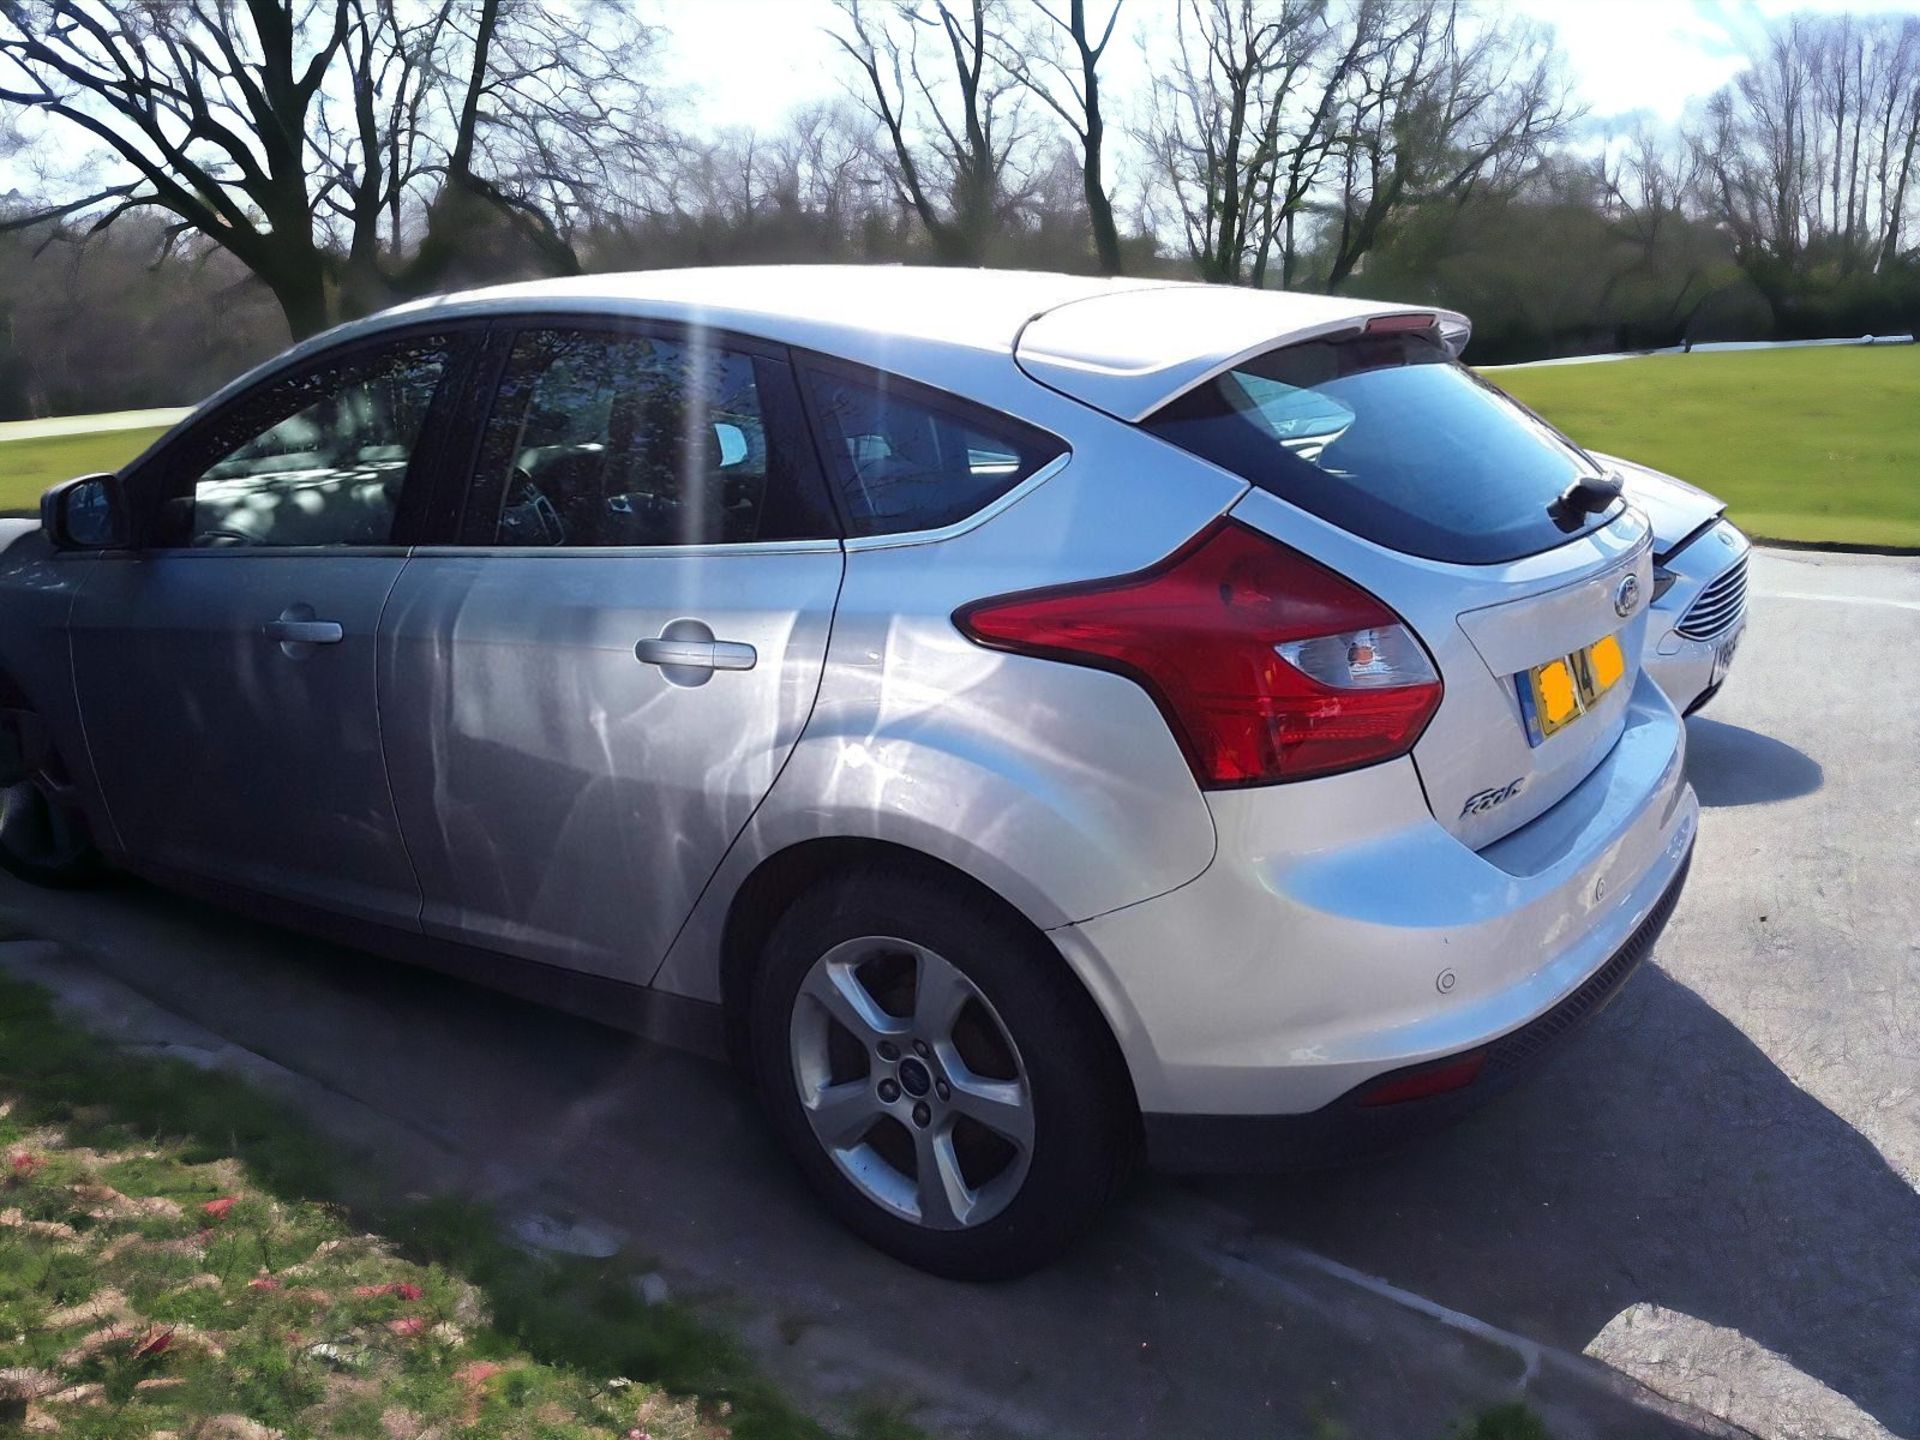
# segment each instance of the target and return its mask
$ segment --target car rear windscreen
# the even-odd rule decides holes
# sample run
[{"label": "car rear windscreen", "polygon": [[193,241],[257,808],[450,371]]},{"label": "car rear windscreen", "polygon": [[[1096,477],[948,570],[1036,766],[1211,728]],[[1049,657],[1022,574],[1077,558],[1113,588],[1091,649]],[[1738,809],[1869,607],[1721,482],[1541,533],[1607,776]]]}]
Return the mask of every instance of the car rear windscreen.
[{"label": "car rear windscreen", "polygon": [[1619,505],[1597,514],[1562,514],[1553,504],[1575,478],[1598,473],[1595,463],[1544,422],[1449,357],[1431,335],[1411,333],[1313,341],[1279,348],[1248,361],[1177,399],[1143,422],[1147,430],[1354,534],[1404,553],[1455,563],[1495,563],[1544,551],[1607,523]]}]

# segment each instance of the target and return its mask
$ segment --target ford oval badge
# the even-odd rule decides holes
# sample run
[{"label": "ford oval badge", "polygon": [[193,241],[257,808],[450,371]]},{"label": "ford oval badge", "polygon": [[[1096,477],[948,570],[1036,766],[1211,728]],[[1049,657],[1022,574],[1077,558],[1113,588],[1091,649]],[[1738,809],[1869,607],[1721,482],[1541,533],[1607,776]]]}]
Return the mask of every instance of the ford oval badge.
[{"label": "ford oval badge", "polygon": [[1637,604],[1639,596],[1639,583],[1636,575],[1630,574],[1623,578],[1616,590],[1613,602],[1616,614],[1623,618],[1630,616]]}]

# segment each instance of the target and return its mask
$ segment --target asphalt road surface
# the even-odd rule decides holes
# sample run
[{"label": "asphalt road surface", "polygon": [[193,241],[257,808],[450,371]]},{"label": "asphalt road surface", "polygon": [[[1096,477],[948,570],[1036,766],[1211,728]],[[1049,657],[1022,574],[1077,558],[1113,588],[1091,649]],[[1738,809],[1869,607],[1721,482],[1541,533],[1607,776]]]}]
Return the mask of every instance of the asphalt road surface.
[{"label": "asphalt road surface", "polygon": [[238,1066],[305,1103],[330,1130],[377,1149],[416,1182],[483,1193],[529,1236],[663,1269],[675,1289],[738,1327],[775,1374],[823,1407],[893,1402],[936,1434],[1227,1436],[1332,1433],[1417,1440],[1506,1395],[1523,1394],[1561,1438],[1743,1432],[1772,1437],[1920,1437],[1920,669],[1920,560],[1756,552],[1750,632],[1725,692],[1690,724],[1690,773],[1705,808],[1692,880],[1656,958],[1573,1047],[1525,1088],[1458,1128],[1362,1169],[1189,1185],[1148,1179],[1093,1241],[1052,1271],[1008,1287],[932,1282],[868,1252],[833,1229],[785,1171],[735,1082],[715,1067],[446,979],[380,963],[131,885],[77,898],[0,882],[0,911],[60,945],[0,944],[0,963],[48,982],[121,1038]]},{"label": "asphalt road surface", "polygon": [[1714,1409],[1761,1435],[1920,1435],[1920,752],[1920,560],[1765,551],[1756,553],[1750,629],[1725,691],[1689,723],[1689,772],[1704,811],[1691,883],[1656,956],[1565,1061],[1469,1125],[1381,1165],[1301,1184],[1211,1184],[1207,1193],[1267,1229],[1504,1327],[1613,1361],[1657,1389]]}]

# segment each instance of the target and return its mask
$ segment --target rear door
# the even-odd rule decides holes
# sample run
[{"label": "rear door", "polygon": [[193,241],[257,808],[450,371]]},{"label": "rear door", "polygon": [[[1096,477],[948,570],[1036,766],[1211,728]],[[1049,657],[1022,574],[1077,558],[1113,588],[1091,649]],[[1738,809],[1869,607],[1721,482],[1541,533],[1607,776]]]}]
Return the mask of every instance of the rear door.
[{"label": "rear door", "polygon": [[200,420],[127,477],[142,529],[140,548],[104,554],[91,567],[70,619],[75,681],[89,747],[115,830],[134,860],[384,922],[415,926],[420,900],[387,787],[376,695],[375,639],[382,609],[406,563],[407,531],[433,478],[437,429],[456,384],[465,339],[452,330],[368,341],[328,353],[258,385]]},{"label": "rear door", "polygon": [[472,418],[476,441],[453,543],[419,547],[396,586],[381,632],[380,691],[395,802],[425,898],[421,921],[429,933],[628,981],[648,978],[728,847],[772,783],[814,705],[842,571],[842,554],[783,352],[695,331],[558,320],[496,330],[496,379]]}]

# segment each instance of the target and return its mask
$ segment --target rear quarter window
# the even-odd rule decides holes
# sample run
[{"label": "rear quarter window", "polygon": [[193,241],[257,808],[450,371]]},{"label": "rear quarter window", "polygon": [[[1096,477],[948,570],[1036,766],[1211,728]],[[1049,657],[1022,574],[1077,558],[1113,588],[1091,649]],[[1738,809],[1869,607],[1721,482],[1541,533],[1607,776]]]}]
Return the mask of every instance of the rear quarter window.
[{"label": "rear quarter window", "polygon": [[1174,401],[1143,423],[1145,429],[1358,536],[1401,552],[1454,563],[1495,563],[1541,552],[1604,525],[1618,510],[1564,517],[1552,504],[1573,480],[1596,469],[1585,454],[1540,419],[1448,356],[1428,335],[1411,334],[1319,341],[1279,348],[1248,361]]},{"label": "rear quarter window", "polygon": [[891,375],[816,362],[804,367],[805,384],[820,446],[852,535],[879,535],[937,529],[974,515],[1068,451],[1064,441],[1002,413]]}]

